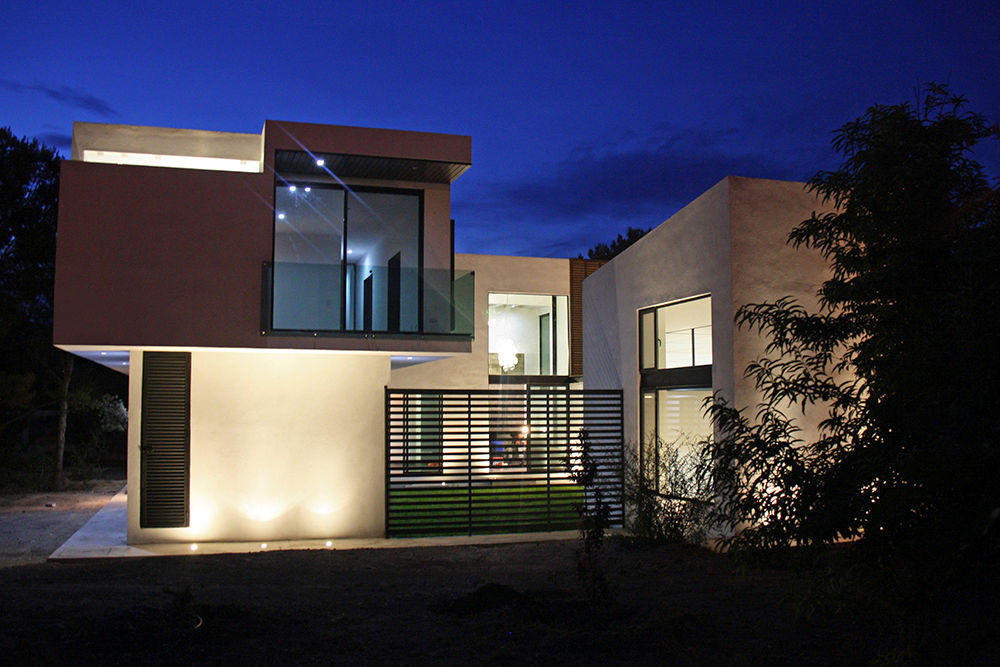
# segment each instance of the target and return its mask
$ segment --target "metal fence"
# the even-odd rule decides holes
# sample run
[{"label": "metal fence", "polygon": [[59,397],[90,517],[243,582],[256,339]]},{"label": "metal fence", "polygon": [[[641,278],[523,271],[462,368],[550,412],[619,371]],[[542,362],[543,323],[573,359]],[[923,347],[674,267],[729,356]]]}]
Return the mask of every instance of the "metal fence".
[{"label": "metal fence", "polygon": [[[526,389],[468,390],[385,389],[386,495],[386,530],[389,537],[532,532],[579,528],[581,507],[593,508],[599,497],[608,508],[610,525],[622,525],[623,451],[622,392],[547,387]],[[594,481],[586,486],[578,482],[584,451],[597,468]]]}]

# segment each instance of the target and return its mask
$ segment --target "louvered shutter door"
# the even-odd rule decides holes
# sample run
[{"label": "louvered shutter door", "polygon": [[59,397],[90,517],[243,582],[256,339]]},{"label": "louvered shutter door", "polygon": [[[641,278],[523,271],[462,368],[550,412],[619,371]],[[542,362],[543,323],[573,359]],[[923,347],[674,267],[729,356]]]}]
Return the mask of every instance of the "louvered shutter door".
[{"label": "louvered shutter door", "polygon": [[186,352],[149,352],[143,352],[143,362],[140,457],[141,469],[140,527],[147,528],[185,527],[189,525],[190,403],[190,372],[191,354]]}]

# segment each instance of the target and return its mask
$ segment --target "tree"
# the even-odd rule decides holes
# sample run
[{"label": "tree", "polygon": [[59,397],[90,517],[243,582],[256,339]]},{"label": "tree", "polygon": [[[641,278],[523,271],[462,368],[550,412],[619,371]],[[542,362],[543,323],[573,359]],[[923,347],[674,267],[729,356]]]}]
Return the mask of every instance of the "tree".
[{"label": "tree", "polygon": [[[618,255],[649,232],[651,228],[647,229],[636,228],[629,226],[624,237],[620,234],[609,244],[599,243],[587,251],[587,259],[596,260],[609,260]],[[578,258],[583,259],[582,253]]]},{"label": "tree", "polygon": [[[1000,194],[969,154],[978,142],[1000,138],[1000,130],[981,115],[965,111],[966,100],[932,83],[921,105],[875,106],[837,131],[832,146],[845,157],[839,169],[812,177],[808,187],[836,206],[834,212],[813,215],[790,232],[790,244],[818,249],[829,263],[832,276],[820,286],[818,312],[809,312],[789,297],[738,309],[737,324],[761,332],[768,340],[766,356],[747,368],[764,400],[753,418],[717,397],[710,410],[721,437],[706,446],[718,493],[714,517],[732,528],[749,526],[731,540],[736,548],[769,549],[858,537],[874,553],[912,559],[933,552],[938,564],[995,546],[1000,512],[1000,415],[996,408],[1000,381]],[[827,412],[819,438],[807,443],[786,410],[794,405],[821,405]]]},{"label": "tree", "polygon": [[72,356],[52,347],[52,312],[58,190],[58,157],[53,149],[40,145],[37,140],[19,139],[7,128],[0,128],[0,360],[0,386],[5,390],[0,399],[0,432],[27,418],[42,407],[56,405],[60,411],[52,485],[58,489],[63,486],[62,463],[65,441],[69,388],[73,370]]}]

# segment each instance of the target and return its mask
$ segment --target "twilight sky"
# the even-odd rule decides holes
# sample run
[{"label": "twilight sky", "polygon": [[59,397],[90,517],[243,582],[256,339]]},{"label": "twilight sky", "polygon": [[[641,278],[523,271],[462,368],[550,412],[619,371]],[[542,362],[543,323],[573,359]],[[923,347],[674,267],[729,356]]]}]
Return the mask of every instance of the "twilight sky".
[{"label": "twilight sky", "polygon": [[[655,226],[727,175],[803,180],[840,162],[829,146],[832,131],[873,104],[912,101],[922,81],[947,83],[970,99],[970,107],[1000,121],[1000,3],[977,0],[926,2],[588,2],[389,2],[144,2],[6,0],[0,15],[0,125],[55,146],[67,157],[73,120],[258,133],[268,119],[469,134],[473,143],[473,167],[452,186],[458,252],[572,257],[632,226]],[[1000,175],[1000,149],[995,145],[977,155],[993,175]]]}]

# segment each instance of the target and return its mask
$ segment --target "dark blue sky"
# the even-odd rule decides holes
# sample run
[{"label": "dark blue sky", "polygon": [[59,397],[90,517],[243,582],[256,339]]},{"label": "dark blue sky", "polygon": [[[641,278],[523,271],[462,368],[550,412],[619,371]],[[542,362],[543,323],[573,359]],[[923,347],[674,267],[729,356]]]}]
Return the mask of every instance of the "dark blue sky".
[{"label": "dark blue sky", "polygon": [[[832,131],[873,104],[912,101],[921,82],[939,81],[970,98],[971,108],[1000,119],[1000,5],[994,1],[938,2],[495,2],[165,2],[59,2],[7,0],[0,15],[0,121],[19,135],[36,136],[67,154],[73,120],[259,133],[265,118],[468,134],[473,138],[473,167],[452,187],[458,251],[570,257],[633,226],[654,226],[728,174],[801,180],[839,163],[829,146]],[[995,146],[979,155],[994,175],[1000,173],[1000,150]]]}]

